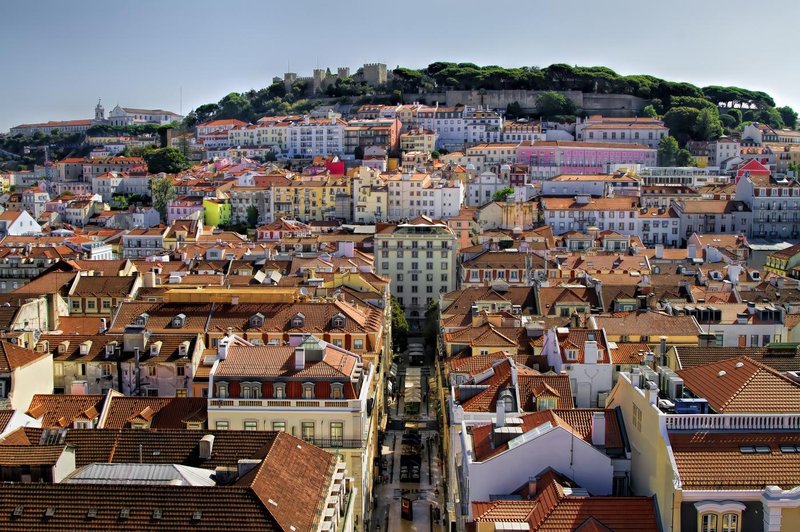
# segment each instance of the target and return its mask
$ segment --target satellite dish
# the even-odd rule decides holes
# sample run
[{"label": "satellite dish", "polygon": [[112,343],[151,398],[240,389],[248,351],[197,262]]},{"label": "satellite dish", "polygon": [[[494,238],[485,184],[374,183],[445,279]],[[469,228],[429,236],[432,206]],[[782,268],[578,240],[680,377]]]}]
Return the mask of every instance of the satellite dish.
[{"label": "satellite dish", "polygon": [[299,291],[300,295],[302,296],[306,296],[308,292],[307,288],[303,287],[301,287]]}]

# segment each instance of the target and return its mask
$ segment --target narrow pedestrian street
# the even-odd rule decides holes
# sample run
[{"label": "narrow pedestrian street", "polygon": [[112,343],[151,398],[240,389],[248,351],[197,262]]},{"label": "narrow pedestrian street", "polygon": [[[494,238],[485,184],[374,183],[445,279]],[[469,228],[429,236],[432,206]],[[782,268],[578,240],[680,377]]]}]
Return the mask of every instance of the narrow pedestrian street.
[{"label": "narrow pedestrian street", "polygon": [[[370,530],[393,531],[442,531],[441,519],[444,497],[442,481],[443,472],[440,457],[440,437],[437,431],[436,408],[436,394],[428,387],[428,381],[434,370],[432,357],[425,357],[424,365],[409,367],[407,357],[403,356],[399,361],[393,394],[387,394],[389,418],[381,450],[381,482],[376,485],[374,496],[375,509]],[[414,385],[405,380],[418,371],[421,376],[419,407],[411,404]],[[408,467],[402,477],[413,476],[417,455],[419,466],[419,481],[401,480],[401,464],[405,463]],[[403,519],[403,498],[410,500],[413,520]],[[409,338],[409,343],[422,342],[422,338]],[[409,458],[411,452],[416,453]],[[405,453],[406,461],[402,458]]]}]

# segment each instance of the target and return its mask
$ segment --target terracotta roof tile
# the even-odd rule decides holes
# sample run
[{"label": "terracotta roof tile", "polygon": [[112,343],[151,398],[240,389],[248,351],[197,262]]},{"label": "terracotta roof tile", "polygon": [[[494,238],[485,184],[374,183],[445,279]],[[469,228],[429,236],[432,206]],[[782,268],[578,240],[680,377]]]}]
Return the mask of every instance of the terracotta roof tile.
[{"label": "terracotta roof tile", "polygon": [[741,356],[681,370],[676,373],[684,380],[684,386],[699,397],[707,399],[711,407],[718,413],[752,413],[756,412],[793,413],[800,412],[800,385],[768,367],[745,356]]},{"label": "terracotta roof tile", "polygon": [[32,417],[42,419],[42,428],[62,428],[71,426],[74,420],[91,411],[98,412],[102,409],[105,399],[104,395],[60,395],[35,394],[26,413]]},{"label": "terracotta roof tile", "polygon": [[[761,490],[770,485],[775,485],[785,489],[792,489],[800,485],[800,453],[785,453],[780,450],[780,445],[800,445],[800,432],[747,433],[733,432],[669,432],[669,440],[683,489],[696,490],[741,490],[754,489]],[[744,446],[765,446],[770,448],[768,453],[743,453],[740,449]]]}]

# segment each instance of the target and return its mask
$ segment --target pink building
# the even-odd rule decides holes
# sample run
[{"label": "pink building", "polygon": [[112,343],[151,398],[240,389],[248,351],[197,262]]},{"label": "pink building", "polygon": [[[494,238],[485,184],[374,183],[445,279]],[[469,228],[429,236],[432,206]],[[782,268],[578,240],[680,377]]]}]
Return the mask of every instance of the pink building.
[{"label": "pink building", "polygon": [[579,142],[575,141],[537,141],[521,143],[516,149],[516,162],[530,167],[530,178],[535,179],[549,179],[560,174],[591,174],[606,173],[608,164],[636,164],[655,166],[657,162],[657,149],[637,144]]},{"label": "pink building", "polygon": [[203,203],[203,197],[197,196],[179,196],[169,202],[167,210],[167,222],[170,226],[175,220],[188,219],[192,218],[192,214],[196,212],[200,212],[200,219],[202,219],[204,210]]}]

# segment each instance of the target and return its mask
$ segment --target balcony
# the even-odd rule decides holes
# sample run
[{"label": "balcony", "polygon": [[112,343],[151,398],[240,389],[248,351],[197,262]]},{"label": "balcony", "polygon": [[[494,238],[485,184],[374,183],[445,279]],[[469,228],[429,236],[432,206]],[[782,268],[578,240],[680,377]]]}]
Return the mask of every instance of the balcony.
[{"label": "balcony", "polygon": [[682,430],[693,431],[716,430],[749,431],[800,430],[800,414],[669,414],[665,416],[666,429],[676,431]]},{"label": "balcony", "polygon": [[363,448],[366,444],[366,440],[358,439],[334,438],[320,438],[308,437],[302,439],[307,442],[321,448],[330,449],[358,449]]},{"label": "balcony", "polygon": [[360,400],[318,400],[312,399],[308,400],[302,399],[268,399],[218,398],[209,401],[209,408],[249,408],[280,409],[295,408],[299,409],[322,408],[343,409],[355,412],[361,411],[362,406]]}]

